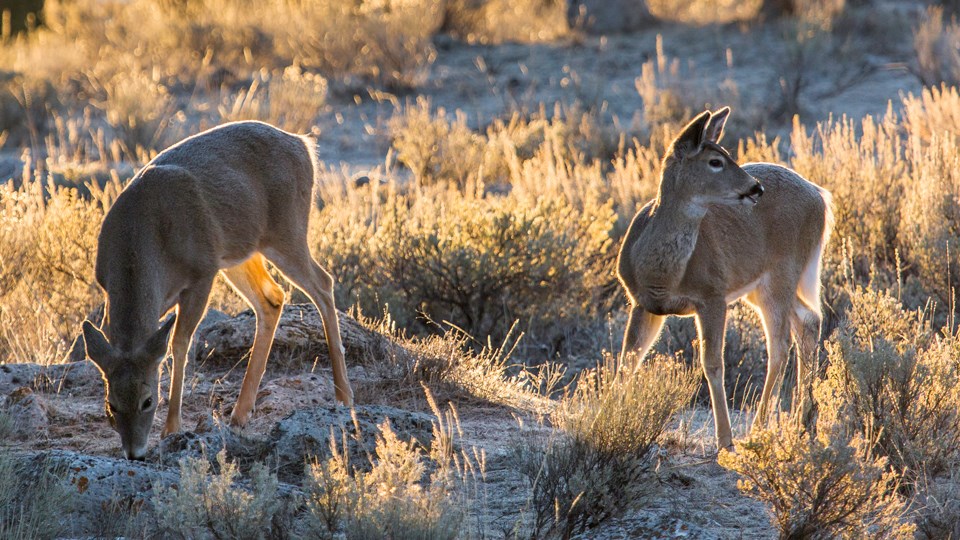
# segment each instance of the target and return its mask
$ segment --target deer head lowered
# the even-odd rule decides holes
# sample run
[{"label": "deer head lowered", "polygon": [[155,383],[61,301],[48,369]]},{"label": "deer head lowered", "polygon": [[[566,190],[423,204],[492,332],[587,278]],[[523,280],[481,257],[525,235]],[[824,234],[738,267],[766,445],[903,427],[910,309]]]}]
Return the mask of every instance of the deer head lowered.
[{"label": "deer head lowered", "polygon": [[[88,321],[82,327],[88,356],[99,367],[105,382],[106,415],[120,436],[125,457],[142,460],[158,402],[159,368],[170,342],[174,364],[163,436],[180,430],[182,395],[187,352],[193,334],[205,312],[213,281],[219,271],[256,312],[257,330],[238,400],[231,414],[231,424],[242,427],[251,416],[285,298],[284,292],[267,271],[267,260],[315,303],[322,317],[332,365],[336,399],[349,406],[354,399],[346,371],[331,276],[312,259],[306,240],[316,168],[315,142],[257,121],[229,123],[186,139],[160,153],[135,176],[106,215],[99,235],[95,277],[108,298],[103,332]],[[158,328],[159,320],[172,309],[176,313]]]}]

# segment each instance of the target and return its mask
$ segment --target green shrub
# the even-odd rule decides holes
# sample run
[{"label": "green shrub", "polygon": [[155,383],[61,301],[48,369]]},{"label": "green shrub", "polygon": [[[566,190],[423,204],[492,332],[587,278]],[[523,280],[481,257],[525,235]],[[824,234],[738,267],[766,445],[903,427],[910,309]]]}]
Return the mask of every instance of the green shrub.
[{"label": "green shrub", "polygon": [[604,273],[613,247],[608,233],[614,218],[610,205],[579,210],[566,203],[541,199],[529,205],[512,198],[479,199],[451,197],[444,201],[423,197],[408,203],[402,199],[388,202],[382,212],[376,238],[378,285],[394,288],[404,301],[406,309],[415,309],[432,321],[449,321],[476,337],[501,341],[516,319],[522,320],[522,327],[537,343],[554,343],[577,325],[599,314],[598,290],[608,277]]}]

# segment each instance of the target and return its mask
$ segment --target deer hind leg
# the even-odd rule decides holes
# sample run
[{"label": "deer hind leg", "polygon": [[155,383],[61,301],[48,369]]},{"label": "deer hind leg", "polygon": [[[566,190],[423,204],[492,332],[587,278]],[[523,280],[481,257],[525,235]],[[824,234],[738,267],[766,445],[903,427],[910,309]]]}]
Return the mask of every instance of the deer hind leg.
[{"label": "deer hind leg", "polygon": [[819,368],[818,347],[822,318],[816,310],[811,308],[802,300],[798,297],[791,318],[791,325],[794,338],[797,344],[797,355],[798,373],[795,404],[796,410],[800,411],[800,416],[805,425],[811,426],[813,422],[813,400],[812,395],[813,383]]},{"label": "deer hind leg", "polygon": [[778,299],[767,291],[759,291],[751,296],[750,300],[758,309],[762,321],[766,339],[768,358],[766,375],[759,405],[752,428],[756,429],[765,425],[772,408],[779,400],[779,390],[783,382],[784,370],[787,363],[790,345],[790,305]]},{"label": "deer hind leg", "polygon": [[225,278],[253,309],[256,316],[256,333],[237,402],[232,412],[230,421],[233,426],[244,426],[250,417],[254,408],[259,387],[265,368],[281,313],[285,297],[283,290],[269,274],[263,256],[258,253],[242,264],[223,271]]},{"label": "deer hind leg", "polygon": [[176,321],[172,339],[172,347],[173,365],[167,415],[164,427],[161,433],[162,437],[179,432],[181,428],[181,411],[183,387],[188,350],[193,335],[205,312],[213,280],[210,279],[203,283],[185,290],[179,295],[176,313]]},{"label": "deer hind leg", "polygon": [[624,334],[620,358],[621,364],[625,361],[628,353],[636,350],[638,361],[642,361],[660,333],[665,317],[648,312],[640,306],[632,306]]},{"label": "deer hind leg", "polygon": [[345,351],[341,339],[337,312],[334,299],[334,281],[331,275],[312,259],[305,242],[292,244],[299,247],[291,247],[271,248],[266,251],[266,255],[290,281],[308,296],[320,312],[323,323],[331,361],[335,388],[335,396],[338,401],[347,406],[353,406],[353,392],[349,381],[344,358]]},{"label": "deer hind leg", "polygon": [[732,435],[724,385],[724,370],[723,351],[724,347],[727,305],[723,297],[701,306],[697,311],[696,318],[698,333],[700,340],[700,356],[703,369],[708,385],[713,411],[718,448],[732,448]]}]

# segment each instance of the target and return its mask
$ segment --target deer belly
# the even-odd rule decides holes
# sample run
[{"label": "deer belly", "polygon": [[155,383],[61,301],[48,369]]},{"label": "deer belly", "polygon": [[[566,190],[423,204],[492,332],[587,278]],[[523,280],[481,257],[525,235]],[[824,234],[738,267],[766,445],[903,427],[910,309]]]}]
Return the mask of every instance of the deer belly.
[{"label": "deer belly", "polygon": [[727,294],[725,297],[726,303],[733,303],[757,288],[763,278],[759,278],[741,288],[735,290]]},{"label": "deer belly", "polygon": [[244,263],[252,257],[252,253],[244,257],[224,257],[220,259],[219,266],[222,269],[232,268],[239,265]]},{"label": "deer belly", "polygon": [[692,301],[687,297],[675,295],[661,295],[651,291],[647,291],[642,294],[638,298],[642,306],[646,311],[655,315],[692,315],[695,311],[695,307]]}]

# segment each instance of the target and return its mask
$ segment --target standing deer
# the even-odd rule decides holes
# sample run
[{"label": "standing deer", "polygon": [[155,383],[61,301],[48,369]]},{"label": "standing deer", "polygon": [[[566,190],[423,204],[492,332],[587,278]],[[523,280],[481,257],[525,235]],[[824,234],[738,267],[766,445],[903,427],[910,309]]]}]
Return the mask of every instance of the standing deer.
[{"label": "standing deer", "polygon": [[781,379],[791,343],[791,331],[798,344],[798,389],[808,389],[812,382],[821,321],[820,300],[821,259],[831,223],[830,194],[786,167],[767,163],[738,164],[718,143],[730,109],[726,107],[713,113],[705,111],[692,120],[669,146],[662,162],[662,174],[657,197],[642,208],[631,223],[619,253],[618,277],[628,293],[631,309],[623,341],[621,361],[634,349],[642,359],[656,340],[667,315],[695,316],[699,337],[700,357],[711,397],[718,447],[727,449],[733,445],[725,391],[723,355],[727,305],[742,298],[757,309],[763,322],[768,352],[767,372],[754,427],[766,420],[775,386]]},{"label": "standing deer", "polygon": [[[230,418],[231,425],[242,426],[249,420],[286,296],[267,271],[267,260],[313,301],[322,316],[332,367],[337,401],[352,406],[353,397],[345,365],[331,276],[313,260],[307,245],[307,231],[316,171],[315,140],[291,134],[261,122],[233,122],[201,133],[164,150],[138,172],[107,213],[100,232],[96,262],[96,279],[107,295],[105,334],[87,320],[82,327],[88,357],[97,365],[105,381],[106,416],[119,435],[127,459],[143,459],[158,400],[160,364],[166,355],[171,328],[173,365],[168,412],[162,436],[179,431],[186,355],[193,333],[205,313],[211,288],[219,271],[256,312],[256,335],[238,399]],[[158,328],[160,318],[173,309],[176,314]]]}]

